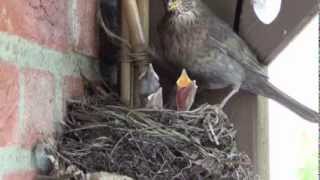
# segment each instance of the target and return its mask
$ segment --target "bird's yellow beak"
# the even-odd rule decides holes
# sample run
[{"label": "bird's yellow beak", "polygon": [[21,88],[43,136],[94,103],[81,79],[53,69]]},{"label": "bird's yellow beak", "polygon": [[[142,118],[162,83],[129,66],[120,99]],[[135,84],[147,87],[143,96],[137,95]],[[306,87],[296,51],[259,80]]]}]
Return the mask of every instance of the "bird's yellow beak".
[{"label": "bird's yellow beak", "polygon": [[170,1],[168,5],[168,11],[173,11],[177,10],[180,2],[180,0],[172,0],[174,1]]},{"label": "bird's yellow beak", "polygon": [[184,68],[181,74],[176,82],[177,88],[179,89],[187,87],[191,85],[192,84],[192,80],[189,77],[185,69]]}]

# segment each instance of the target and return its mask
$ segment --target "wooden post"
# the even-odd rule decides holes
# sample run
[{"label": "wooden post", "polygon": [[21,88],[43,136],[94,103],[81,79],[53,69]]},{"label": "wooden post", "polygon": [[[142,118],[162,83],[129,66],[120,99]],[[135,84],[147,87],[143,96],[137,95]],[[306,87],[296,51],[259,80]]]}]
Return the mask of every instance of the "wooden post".
[{"label": "wooden post", "polygon": [[256,171],[259,175],[261,180],[268,180],[270,179],[270,175],[269,148],[269,131],[268,100],[267,98],[260,96],[258,96],[257,101],[257,119],[253,127],[254,129],[254,133],[253,131],[254,136],[253,143],[256,149],[255,150],[255,155]]}]

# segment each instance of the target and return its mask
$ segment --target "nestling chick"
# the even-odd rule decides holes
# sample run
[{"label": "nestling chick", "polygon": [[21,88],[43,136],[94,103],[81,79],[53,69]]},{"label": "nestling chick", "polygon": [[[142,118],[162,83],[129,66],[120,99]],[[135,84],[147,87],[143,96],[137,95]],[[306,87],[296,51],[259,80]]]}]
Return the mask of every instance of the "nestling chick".
[{"label": "nestling chick", "polygon": [[54,166],[49,154],[48,153],[46,145],[42,143],[38,142],[39,143],[36,143],[32,149],[32,162],[37,171],[38,174],[43,175],[47,175],[53,170]]},{"label": "nestling chick", "polygon": [[183,69],[181,74],[176,83],[177,87],[176,96],[176,102],[177,110],[180,111],[186,111],[190,110],[190,109],[193,104],[198,87],[195,80],[193,81],[190,79],[185,69]]},{"label": "nestling chick", "polygon": [[153,64],[149,64],[148,68],[139,76],[139,94],[142,100],[142,106],[150,108],[154,108],[159,109],[157,108],[163,107],[162,96],[162,88],[160,87],[159,78],[152,65]]},{"label": "nestling chick", "polygon": [[160,110],[163,109],[163,91],[161,87],[154,93],[150,94],[147,98],[147,103],[146,107],[148,108]]}]

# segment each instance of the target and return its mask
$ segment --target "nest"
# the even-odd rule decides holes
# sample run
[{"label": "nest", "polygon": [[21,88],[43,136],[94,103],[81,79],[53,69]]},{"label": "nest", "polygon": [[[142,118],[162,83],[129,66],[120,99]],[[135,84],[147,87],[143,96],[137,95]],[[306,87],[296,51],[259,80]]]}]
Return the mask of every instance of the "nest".
[{"label": "nest", "polygon": [[84,179],[83,174],[105,171],[125,175],[137,180],[190,180],[253,179],[252,167],[249,157],[245,154],[238,151],[235,139],[236,131],[226,115],[216,106],[205,104],[191,111],[179,112],[172,110],[131,109],[122,105],[116,95],[109,92],[104,88],[98,88],[95,94],[77,99],[69,100],[67,116],[62,124],[62,133],[55,138],[55,145],[50,149],[58,163],[59,176],[70,173],[70,168],[77,169],[72,171],[71,176],[75,179]]}]

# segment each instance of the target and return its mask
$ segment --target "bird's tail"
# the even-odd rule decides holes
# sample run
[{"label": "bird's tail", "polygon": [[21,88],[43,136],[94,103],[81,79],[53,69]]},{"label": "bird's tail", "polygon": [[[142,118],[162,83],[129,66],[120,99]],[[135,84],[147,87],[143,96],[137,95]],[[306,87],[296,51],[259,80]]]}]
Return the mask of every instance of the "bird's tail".
[{"label": "bird's tail", "polygon": [[253,92],[272,99],[278,102],[297,114],[306,120],[313,122],[319,123],[320,119],[320,114],[313,110],[300,103],[291,97],[284,93],[273,85],[267,80],[262,80],[264,81],[260,81],[259,85],[255,86],[255,90],[252,90]]}]

